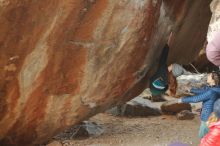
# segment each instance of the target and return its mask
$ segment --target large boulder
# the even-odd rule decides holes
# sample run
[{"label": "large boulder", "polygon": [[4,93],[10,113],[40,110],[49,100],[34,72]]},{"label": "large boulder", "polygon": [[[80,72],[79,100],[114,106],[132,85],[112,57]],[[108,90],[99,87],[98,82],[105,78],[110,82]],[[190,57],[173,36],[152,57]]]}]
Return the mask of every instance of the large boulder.
[{"label": "large boulder", "polygon": [[166,42],[171,29],[173,30],[175,39],[170,49],[169,62],[177,62],[182,63],[190,61],[194,58],[199,51],[206,37],[207,29],[211,14],[209,8],[210,0],[182,0],[180,1],[172,0],[55,0],[1,0],[0,3],[0,145],[4,146],[11,145],[34,145],[43,142],[54,135],[79,122],[118,103],[123,103],[138,95],[143,89],[147,87],[148,80],[156,70],[161,50]]}]

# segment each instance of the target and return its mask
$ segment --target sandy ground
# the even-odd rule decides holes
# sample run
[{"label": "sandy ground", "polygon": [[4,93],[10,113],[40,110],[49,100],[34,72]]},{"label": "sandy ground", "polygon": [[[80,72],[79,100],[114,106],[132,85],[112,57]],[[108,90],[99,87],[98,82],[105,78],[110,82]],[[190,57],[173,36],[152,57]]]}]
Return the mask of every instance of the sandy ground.
[{"label": "sandy ground", "polygon": [[166,146],[172,143],[176,142],[180,142],[185,143],[191,146],[198,146],[199,142],[198,133],[199,123],[199,119],[198,115],[194,120],[190,120],[184,121],[177,120],[175,116],[165,116],[142,118],[134,118],[116,117],[106,114],[100,114],[90,119],[90,120],[102,125],[105,130],[103,134],[99,136],[95,137],[91,137],[87,139],[76,140],[67,140],[60,142],[65,146]]}]

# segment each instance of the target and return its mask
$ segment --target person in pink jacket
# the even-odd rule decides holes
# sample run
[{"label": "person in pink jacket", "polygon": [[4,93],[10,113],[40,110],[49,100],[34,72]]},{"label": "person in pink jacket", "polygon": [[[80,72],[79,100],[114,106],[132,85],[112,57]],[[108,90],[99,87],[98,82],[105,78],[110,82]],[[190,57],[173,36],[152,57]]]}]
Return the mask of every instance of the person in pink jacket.
[{"label": "person in pink jacket", "polygon": [[201,141],[200,145],[198,146],[220,146],[220,98],[219,98],[215,101],[213,109],[213,112],[209,118],[207,123],[209,127],[209,131],[208,134],[205,135]]},{"label": "person in pink jacket", "polygon": [[208,42],[206,49],[206,53],[208,60],[214,64],[215,65],[219,67],[220,67],[220,31],[219,31],[215,33],[213,39]]},{"label": "person in pink jacket", "polygon": [[220,121],[218,121],[218,122],[210,124],[209,129],[210,127],[210,130],[208,134],[201,140],[200,146],[220,146]]}]

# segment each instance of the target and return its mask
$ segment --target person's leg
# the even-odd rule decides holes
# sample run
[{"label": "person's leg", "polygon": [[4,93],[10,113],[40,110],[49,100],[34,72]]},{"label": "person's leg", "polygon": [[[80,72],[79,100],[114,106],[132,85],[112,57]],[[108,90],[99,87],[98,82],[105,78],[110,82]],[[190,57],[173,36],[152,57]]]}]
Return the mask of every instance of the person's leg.
[{"label": "person's leg", "polygon": [[199,131],[199,138],[203,139],[202,138],[209,132],[209,129],[206,123],[207,122],[201,121],[201,123]]},{"label": "person's leg", "polygon": [[[160,95],[164,93],[167,90],[168,86],[168,73],[167,60],[168,55],[169,51],[169,46],[167,45],[165,45],[163,49],[162,53],[160,57],[158,70],[156,72],[151,78],[150,81],[151,82],[150,85],[151,93],[156,95]],[[157,94],[156,92],[157,90],[158,92]],[[155,91],[155,94],[154,92]]]},{"label": "person's leg", "polygon": [[160,67],[164,65],[164,64],[167,65],[167,60],[169,52],[169,46],[166,44],[164,47],[160,57],[159,66]]}]

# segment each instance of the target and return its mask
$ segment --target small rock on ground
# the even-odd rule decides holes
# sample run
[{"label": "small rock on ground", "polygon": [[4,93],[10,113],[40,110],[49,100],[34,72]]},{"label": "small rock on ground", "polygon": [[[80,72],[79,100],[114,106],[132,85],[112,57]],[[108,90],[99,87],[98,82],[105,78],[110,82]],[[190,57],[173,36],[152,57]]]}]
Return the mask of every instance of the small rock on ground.
[{"label": "small rock on ground", "polygon": [[177,114],[177,119],[180,120],[190,120],[194,119],[195,115],[191,112],[188,110],[185,110],[181,111],[181,112]]},{"label": "small rock on ground", "polygon": [[169,114],[173,115],[178,113],[184,110],[188,110],[191,111],[192,109],[190,104],[186,103],[179,103],[171,101],[168,101],[164,103],[161,105],[161,111],[165,114]]},{"label": "small rock on ground", "polygon": [[80,138],[78,139],[84,138],[88,138],[90,136],[97,136],[101,135],[104,131],[103,127],[102,127],[99,125],[93,122],[88,121],[84,121],[79,124],[74,126],[60,134],[54,137],[55,140],[62,140],[73,139]]}]

